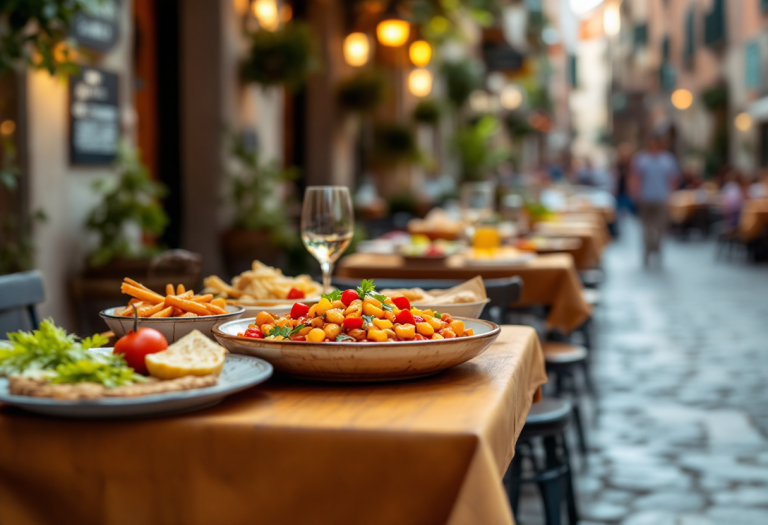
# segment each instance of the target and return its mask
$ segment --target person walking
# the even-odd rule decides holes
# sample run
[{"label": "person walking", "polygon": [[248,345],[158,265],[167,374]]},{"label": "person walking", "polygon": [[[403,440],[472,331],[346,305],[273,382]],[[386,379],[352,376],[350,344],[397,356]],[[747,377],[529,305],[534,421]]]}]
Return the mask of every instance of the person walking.
[{"label": "person walking", "polygon": [[660,259],[661,251],[661,244],[667,225],[667,209],[669,196],[675,185],[679,176],[678,164],[673,154],[665,150],[661,137],[655,135],[648,141],[646,149],[640,151],[633,157],[631,170],[633,183],[633,194],[638,205],[643,232],[643,262],[645,267],[649,265],[651,253]]}]

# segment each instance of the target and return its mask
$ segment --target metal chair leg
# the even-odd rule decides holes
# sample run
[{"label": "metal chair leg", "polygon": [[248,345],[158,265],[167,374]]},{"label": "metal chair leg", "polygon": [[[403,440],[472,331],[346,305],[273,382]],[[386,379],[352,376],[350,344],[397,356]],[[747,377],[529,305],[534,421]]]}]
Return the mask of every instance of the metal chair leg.
[{"label": "metal chair leg", "polygon": [[579,408],[578,403],[573,403],[573,417],[578,443],[579,450],[583,457],[586,458],[587,452],[587,445]]},{"label": "metal chair leg", "polygon": [[565,490],[565,494],[569,525],[576,525],[579,519],[574,488],[571,464],[570,459],[570,455],[568,450],[567,441],[563,434],[561,446],[562,444],[564,463],[569,466],[564,478]]}]

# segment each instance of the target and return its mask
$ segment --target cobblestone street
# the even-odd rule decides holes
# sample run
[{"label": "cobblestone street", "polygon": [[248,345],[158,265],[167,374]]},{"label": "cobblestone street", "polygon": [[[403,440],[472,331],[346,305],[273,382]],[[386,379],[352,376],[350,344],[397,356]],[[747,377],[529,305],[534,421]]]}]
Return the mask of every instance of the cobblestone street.
[{"label": "cobblestone street", "polygon": [[[577,480],[582,525],[768,525],[768,343],[768,266],[753,266],[737,255],[731,260],[716,260],[714,242],[697,239],[666,242],[662,268],[641,269],[639,230],[635,223],[625,223],[622,235],[607,251],[604,264],[608,279],[601,289],[603,302],[596,314],[597,339],[592,368],[597,390],[588,438],[590,449],[587,465],[582,465]],[[543,524],[537,493],[530,487],[526,490],[519,517],[521,525]]]}]

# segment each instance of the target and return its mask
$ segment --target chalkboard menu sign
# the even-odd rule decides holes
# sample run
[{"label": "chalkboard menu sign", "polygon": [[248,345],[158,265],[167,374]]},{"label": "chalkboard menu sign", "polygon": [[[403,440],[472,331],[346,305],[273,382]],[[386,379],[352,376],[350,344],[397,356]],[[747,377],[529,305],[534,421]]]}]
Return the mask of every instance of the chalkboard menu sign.
[{"label": "chalkboard menu sign", "polygon": [[491,43],[487,42],[483,44],[483,54],[486,65],[488,71],[515,72],[521,68],[523,63],[523,55],[506,43]]},{"label": "chalkboard menu sign", "polygon": [[116,158],[119,133],[118,75],[89,67],[82,67],[79,75],[70,77],[70,155],[72,164],[110,164]]},{"label": "chalkboard menu sign", "polygon": [[115,46],[119,37],[119,24],[120,4],[119,0],[101,0],[97,2],[91,2],[87,12],[80,12],[74,17],[70,27],[70,35],[77,41],[80,46],[97,51],[109,51]]}]

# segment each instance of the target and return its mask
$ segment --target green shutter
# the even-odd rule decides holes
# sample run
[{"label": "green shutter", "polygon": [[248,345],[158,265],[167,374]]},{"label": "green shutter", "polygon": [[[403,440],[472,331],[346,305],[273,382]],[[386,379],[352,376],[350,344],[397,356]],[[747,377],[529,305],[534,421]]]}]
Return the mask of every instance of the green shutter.
[{"label": "green shutter", "polygon": [[744,62],[745,76],[745,84],[747,88],[759,90],[761,87],[761,73],[759,49],[757,43],[752,41],[745,46]]}]

